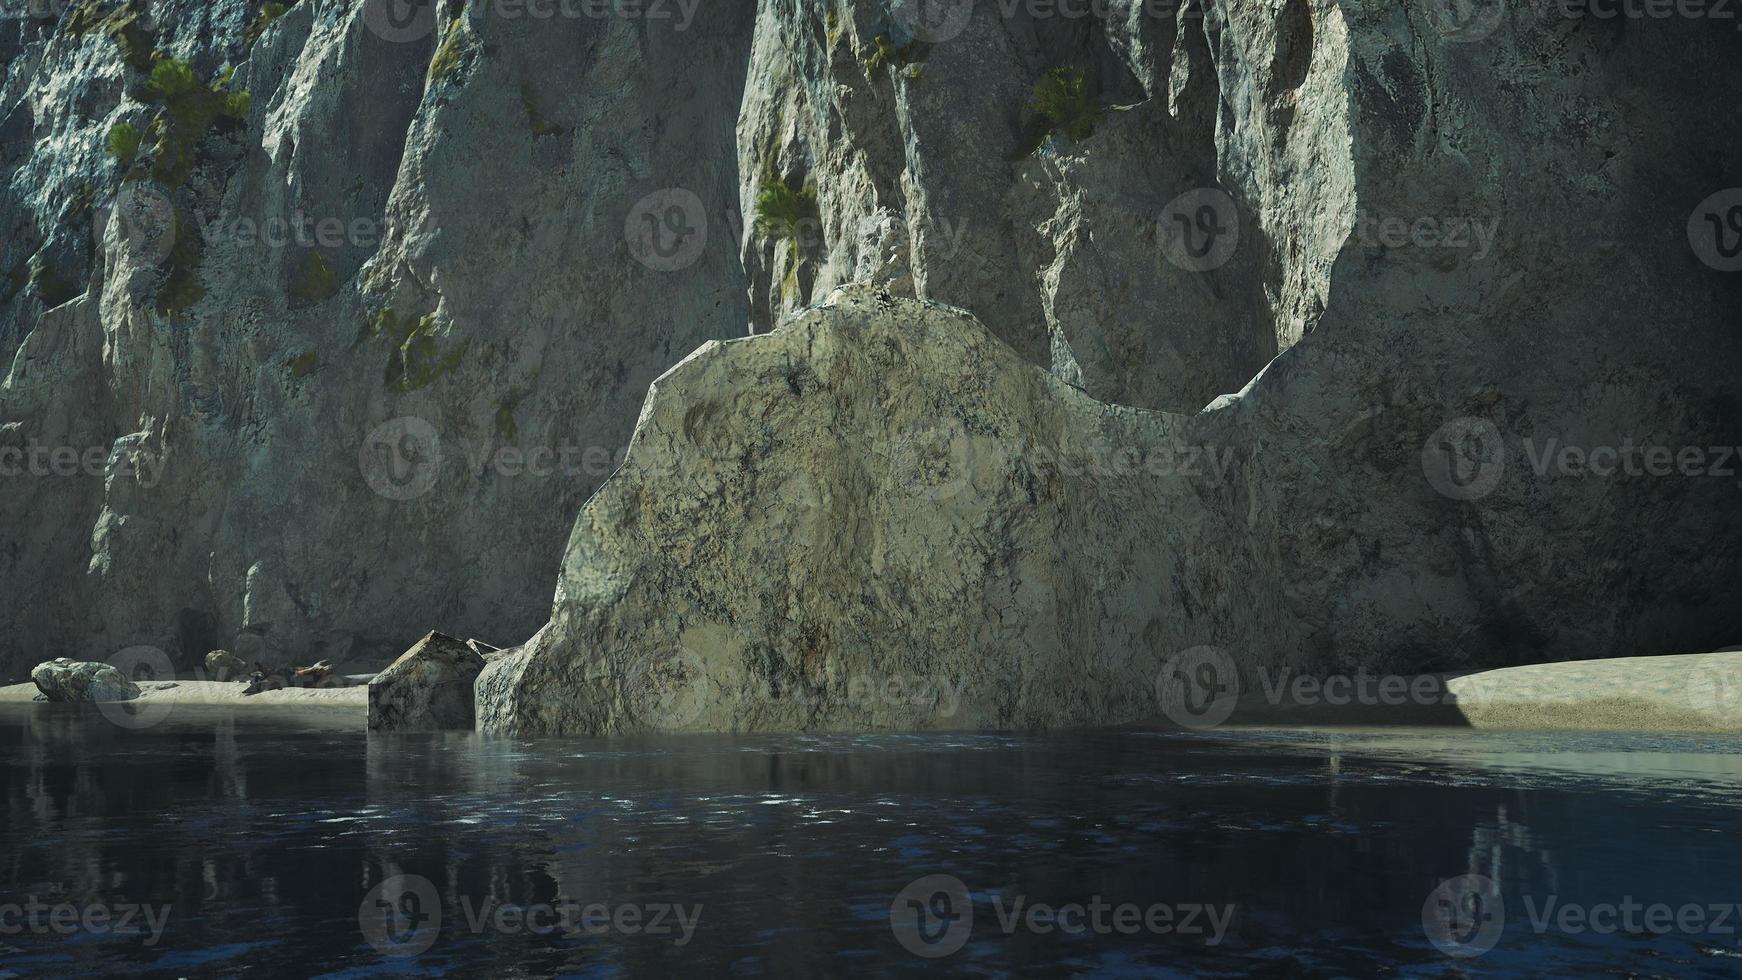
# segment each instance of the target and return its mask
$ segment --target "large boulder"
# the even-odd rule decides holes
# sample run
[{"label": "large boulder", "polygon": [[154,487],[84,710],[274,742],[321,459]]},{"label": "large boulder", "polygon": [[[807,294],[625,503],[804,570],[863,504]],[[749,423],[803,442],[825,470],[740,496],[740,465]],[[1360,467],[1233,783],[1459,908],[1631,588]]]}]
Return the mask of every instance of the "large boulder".
[{"label": "large boulder", "polygon": [[472,728],[474,723],[473,685],[486,661],[469,643],[432,631],[368,683],[368,727],[372,730],[417,731]]},{"label": "large boulder", "polygon": [[480,729],[516,733],[678,730],[1048,727],[1114,722],[1150,714],[1163,641],[1189,621],[1158,585],[1181,577],[1185,555],[1214,553],[1224,541],[1222,528],[1198,498],[1200,447],[1184,443],[1181,417],[1103,404],[1035,367],[964,312],[857,288],[763,336],[707,345],[654,383],[626,464],[581,514],[551,623],[521,649],[492,662],[477,685]]},{"label": "large boulder", "polygon": [[[1513,412],[1483,459],[1446,459],[1446,422],[1470,411],[1465,380],[1397,392],[1376,407],[1349,398],[1361,370],[1408,371],[1386,357],[1309,337],[1244,390],[1189,416],[1105,404],[1028,362],[964,311],[853,287],[761,336],[706,345],[654,383],[624,466],[581,512],[548,625],[522,647],[491,662],[477,682],[479,730],[507,733],[1045,728],[1122,723],[1157,716],[1182,675],[1233,669],[1198,691],[1255,679],[1258,670],[1419,672],[1422,668],[1698,648],[1728,614],[1715,577],[1707,594],[1678,592],[1685,552],[1707,527],[1735,525],[1740,512],[1718,481],[1654,482],[1619,493],[1601,483],[1535,474],[1513,432],[1552,431],[1563,408],[1533,387],[1488,394]],[[1607,626],[1589,621],[1614,547],[1640,527],[1660,527],[1657,539],[1632,546],[1628,566],[1642,579]],[[1444,480],[1446,465],[1488,465],[1481,496]],[[1736,567],[1731,553],[1714,550],[1695,567],[1709,574]],[[1667,607],[1687,612],[1649,637],[1642,632]],[[1666,438],[1702,438],[1698,422],[1680,421]],[[1540,565],[1545,549],[1564,558],[1551,576]],[[1705,524],[1677,523],[1696,504]],[[1607,491],[1611,508],[1578,504]]]},{"label": "large boulder", "polygon": [[58,658],[37,665],[31,672],[31,678],[46,700],[54,702],[107,702],[132,700],[140,695],[140,688],[115,668],[107,663]]}]

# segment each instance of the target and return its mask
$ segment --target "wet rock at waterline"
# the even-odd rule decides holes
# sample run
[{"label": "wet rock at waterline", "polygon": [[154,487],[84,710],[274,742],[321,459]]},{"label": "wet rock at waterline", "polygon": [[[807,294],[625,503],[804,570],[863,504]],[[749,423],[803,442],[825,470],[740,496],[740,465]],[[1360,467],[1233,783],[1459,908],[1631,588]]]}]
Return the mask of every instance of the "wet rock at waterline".
[{"label": "wet rock at waterline", "polygon": [[410,731],[472,728],[474,724],[474,682],[486,663],[476,641],[467,642],[432,631],[368,683],[368,726],[371,730]]},{"label": "wet rock at waterline", "polygon": [[58,658],[38,665],[31,671],[31,678],[46,700],[56,702],[108,702],[132,700],[140,695],[140,688],[110,664]]}]

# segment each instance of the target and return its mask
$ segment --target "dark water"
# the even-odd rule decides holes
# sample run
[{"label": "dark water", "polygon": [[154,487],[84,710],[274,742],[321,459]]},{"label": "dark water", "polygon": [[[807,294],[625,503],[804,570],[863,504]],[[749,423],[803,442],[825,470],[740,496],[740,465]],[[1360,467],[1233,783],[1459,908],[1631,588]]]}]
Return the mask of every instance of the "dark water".
[{"label": "dark water", "polygon": [[[1716,920],[1742,898],[1742,743],[1730,739],[1385,732],[694,738],[631,742],[488,740],[466,735],[385,737],[188,707],[149,729],[125,730],[78,706],[20,705],[0,709],[5,795],[0,906],[0,974],[216,976],[883,975],[939,970],[972,975],[1085,973],[1172,976],[1742,975],[1736,919]],[[1532,921],[1552,895],[1557,910],[1637,903],[1702,909],[1698,929],[1644,921],[1603,931]],[[1479,915],[1453,925],[1454,958],[1437,947],[1422,915],[1442,880],[1480,874],[1499,891],[1446,905]],[[55,928],[49,911],[19,912],[30,897],[73,915],[156,905],[160,930],[123,935],[102,924]],[[1027,915],[1036,905],[1085,907],[1064,913],[1071,935]],[[917,878],[951,875],[972,894],[956,905],[936,878],[896,900]],[[1227,911],[1219,937],[1208,932],[1209,910]]]}]

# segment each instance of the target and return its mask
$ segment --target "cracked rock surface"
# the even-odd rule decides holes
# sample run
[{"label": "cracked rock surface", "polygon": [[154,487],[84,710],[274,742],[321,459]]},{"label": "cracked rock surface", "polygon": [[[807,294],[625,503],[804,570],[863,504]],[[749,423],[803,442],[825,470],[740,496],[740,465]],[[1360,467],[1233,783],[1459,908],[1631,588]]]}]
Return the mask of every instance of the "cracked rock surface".
[{"label": "cracked rock surface", "polygon": [[[962,0],[942,30],[920,30],[879,0],[705,0],[692,18],[513,18],[482,2],[435,4],[426,21],[385,29],[372,2],[298,3],[263,25],[252,2],[136,1],[0,20],[0,591],[9,599],[0,663],[16,677],[49,652],[95,661],[143,643],[190,671],[216,647],[255,662],[386,661],[429,630],[531,642],[490,666],[480,691],[480,724],[513,731],[1075,724],[1138,717],[1158,663],[1208,644],[1242,664],[1407,672],[1710,649],[1737,641],[1742,517],[1733,447],[1742,442],[1741,285],[1725,220],[1742,212],[1734,32],[1726,21],[1576,18],[1529,4],[1474,23],[1447,23],[1445,5],[1366,0],[1225,0],[1183,6],[1112,0],[1069,18]],[[106,150],[117,123],[148,129],[166,108],[124,41],[130,28],[244,105],[169,148],[188,153],[146,175]],[[949,472],[947,447],[982,437],[973,493],[907,495],[899,488]],[[1080,80],[1090,110],[1063,125],[1032,108],[1057,70]],[[1147,480],[1121,468],[1161,445]],[[865,693],[878,671],[913,688]],[[788,219],[763,220],[771,190]]]}]

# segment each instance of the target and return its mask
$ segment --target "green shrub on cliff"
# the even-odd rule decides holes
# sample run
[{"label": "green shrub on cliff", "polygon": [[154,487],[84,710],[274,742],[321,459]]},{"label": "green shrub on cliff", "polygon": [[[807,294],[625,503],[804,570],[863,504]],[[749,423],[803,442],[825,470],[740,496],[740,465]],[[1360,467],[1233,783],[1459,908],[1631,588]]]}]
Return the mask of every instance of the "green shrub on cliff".
[{"label": "green shrub on cliff", "polygon": [[289,7],[285,4],[274,2],[268,2],[263,4],[256,16],[245,29],[243,37],[245,46],[251,47],[264,32],[271,23],[286,12]]},{"label": "green shrub on cliff", "polygon": [[68,13],[64,22],[68,34],[81,37],[99,30],[115,43],[127,67],[140,72],[149,72],[155,60],[161,57],[155,49],[154,39],[139,23],[141,15],[130,3],[122,2],[110,7],[101,0],[86,0]]},{"label": "green shrub on cliff", "polygon": [[118,122],[111,127],[106,138],[106,151],[124,166],[132,162],[141,144],[142,135],[136,126],[126,122]]},{"label": "green shrub on cliff", "polygon": [[192,72],[185,62],[165,61],[153,70],[150,87],[163,96],[164,104],[148,126],[146,135],[152,138],[152,176],[167,189],[180,186],[192,171],[198,144],[213,125],[223,118],[244,119],[251,107],[250,92],[224,92],[222,78],[204,86],[193,80]]},{"label": "green shrub on cliff", "polygon": [[190,64],[178,59],[168,59],[159,62],[152,68],[147,83],[149,88],[166,100],[173,100],[192,91],[199,85]]},{"label": "green shrub on cliff", "polygon": [[1085,73],[1079,68],[1055,68],[1048,72],[1036,85],[1030,108],[1048,119],[1056,132],[1061,132],[1075,142],[1089,138],[1105,115],[1105,110],[1088,94]]},{"label": "green shrub on cliff", "polygon": [[1036,84],[1028,108],[1042,117],[1044,122],[1029,131],[1013,158],[1019,159],[1028,156],[1051,135],[1061,134],[1078,143],[1090,138],[1107,113],[1089,93],[1086,76],[1082,69],[1061,67],[1049,70]]},{"label": "green shrub on cliff", "polygon": [[814,185],[807,185],[801,189],[793,189],[778,174],[771,172],[765,175],[755,200],[756,228],[763,236],[776,240],[789,240],[797,246],[808,231],[820,225],[820,214]]}]

